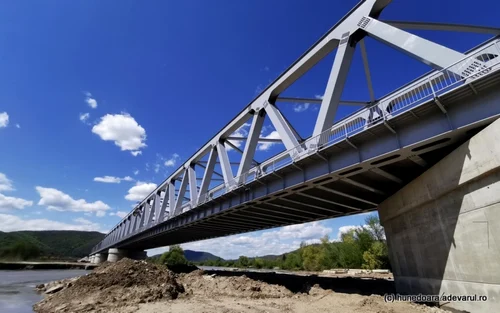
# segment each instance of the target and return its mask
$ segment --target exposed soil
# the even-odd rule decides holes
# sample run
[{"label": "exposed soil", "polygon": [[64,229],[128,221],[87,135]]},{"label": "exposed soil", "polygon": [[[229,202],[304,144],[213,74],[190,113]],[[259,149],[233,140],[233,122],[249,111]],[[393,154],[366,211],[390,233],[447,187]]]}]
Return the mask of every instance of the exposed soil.
[{"label": "exposed soil", "polygon": [[[202,313],[234,313],[238,312],[251,313],[276,312],[301,313],[310,312],[363,313],[367,312],[390,313],[406,312],[411,313],[446,312],[438,308],[404,302],[386,303],[380,293],[386,289],[387,280],[382,281],[381,290],[373,284],[367,287],[346,289],[344,293],[329,287],[337,284],[344,285],[348,280],[343,279],[329,284],[316,277],[303,278],[291,275],[268,275],[269,279],[259,279],[266,277],[266,272],[256,277],[253,273],[220,275],[199,270],[186,274],[175,274],[164,267],[142,261],[133,261],[129,259],[123,259],[116,263],[104,264],[93,272],[77,279],[62,281],[38,287],[42,290],[58,289],[34,306],[34,310],[39,313],[75,312],[146,313]],[[366,282],[358,279],[357,284]],[[367,289],[371,289],[373,294],[369,293]],[[324,278],[334,280],[340,278]]]},{"label": "exposed soil", "polygon": [[175,274],[164,267],[142,261],[135,261],[128,259],[123,259],[116,263],[105,263],[91,273],[81,277],[68,284],[61,290],[49,296],[40,302],[34,305],[34,311],[41,313],[68,312],[108,312],[112,309],[117,309],[136,304],[168,299],[176,299],[184,290],[183,286],[177,282]]}]

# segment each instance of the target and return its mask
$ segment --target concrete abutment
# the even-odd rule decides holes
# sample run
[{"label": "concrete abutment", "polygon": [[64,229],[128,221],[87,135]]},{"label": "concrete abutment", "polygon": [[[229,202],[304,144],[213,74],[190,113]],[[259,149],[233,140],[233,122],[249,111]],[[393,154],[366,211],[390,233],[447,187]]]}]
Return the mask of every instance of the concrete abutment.
[{"label": "concrete abutment", "polygon": [[388,199],[379,206],[379,215],[386,232],[390,258],[395,278],[396,291],[406,294],[487,296],[487,301],[440,302],[452,308],[472,312],[500,312],[500,119],[488,126]]}]

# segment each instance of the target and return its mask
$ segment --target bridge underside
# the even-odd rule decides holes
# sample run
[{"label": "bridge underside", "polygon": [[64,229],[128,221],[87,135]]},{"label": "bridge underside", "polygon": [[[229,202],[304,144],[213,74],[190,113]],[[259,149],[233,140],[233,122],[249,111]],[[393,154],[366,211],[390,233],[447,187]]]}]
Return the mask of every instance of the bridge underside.
[{"label": "bridge underside", "polygon": [[463,142],[491,123],[500,116],[500,92],[494,87],[500,80],[498,72],[475,82],[473,87],[466,85],[440,97],[439,101],[443,108],[433,100],[412,109],[392,119],[389,124],[381,123],[365,132],[361,132],[281,169],[209,202],[167,220],[122,241],[116,247],[127,249],[147,249],[283,226],[361,213],[376,210],[379,204],[421,174]]}]

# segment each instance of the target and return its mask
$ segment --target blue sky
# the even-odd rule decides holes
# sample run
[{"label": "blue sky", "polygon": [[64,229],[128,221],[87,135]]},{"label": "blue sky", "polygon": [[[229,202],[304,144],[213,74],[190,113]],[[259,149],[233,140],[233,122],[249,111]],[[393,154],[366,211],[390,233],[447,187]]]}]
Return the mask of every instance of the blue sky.
[{"label": "blue sky", "polygon": [[[348,11],[358,1],[294,1],[286,0],[264,1],[55,1],[13,1],[0,3],[0,171],[0,230],[9,231],[23,229],[78,229],[107,231],[139,200],[165,178],[219,130]],[[340,227],[361,224],[366,216],[353,216],[301,226],[232,237],[236,245],[230,250],[222,250],[216,242],[185,245],[232,257],[254,244],[256,255],[271,249],[278,252],[292,248],[301,240],[311,240],[327,234],[336,239]],[[470,14],[470,1],[455,1],[395,0],[381,15],[381,20],[425,21],[498,26],[498,4],[493,0],[484,2],[479,14]],[[366,42],[376,96],[380,97],[428,70],[426,66],[369,38]],[[314,97],[323,95],[333,58],[331,54],[283,94],[289,96]],[[410,32],[462,52],[489,38],[485,35],[421,31]],[[311,134],[318,107],[280,103],[279,108],[304,137]],[[369,100],[359,50],[355,56],[343,95],[344,100]],[[280,151],[280,144],[259,149],[256,158],[262,160]],[[275,243],[268,241],[266,233],[290,235]],[[336,118],[344,116],[357,107],[341,107]],[[273,129],[268,124],[263,136],[272,136]]]}]

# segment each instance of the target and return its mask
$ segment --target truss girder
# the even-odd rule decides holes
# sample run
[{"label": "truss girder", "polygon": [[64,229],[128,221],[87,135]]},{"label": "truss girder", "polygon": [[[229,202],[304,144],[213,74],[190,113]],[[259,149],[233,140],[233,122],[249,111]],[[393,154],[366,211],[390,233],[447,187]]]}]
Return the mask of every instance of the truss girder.
[{"label": "truss girder", "polygon": [[[411,28],[424,27],[467,31],[500,33],[497,29],[476,27],[464,25],[460,26],[393,22],[383,22],[378,19],[380,12],[392,1],[388,0],[367,0],[361,2],[343,18],[259,95],[241,112],[154,190],[125,217],[112,230],[104,240],[109,244],[115,243],[124,237],[163,222],[167,218],[173,218],[187,210],[195,208],[207,202],[214,193],[227,193],[245,182],[245,174],[268,174],[275,169],[275,164],[290,158],[292,163],[301,158],[317,152],[317,144],[307,146],[292,125],[274,103],[278,101],[319,103],[320,107],[311,137],[319,136],[326,131],[334,132],[333,123],[339,104],[362,105],[374,104],[356,117],[368,127],[373,107],[381,117],[390,116],[391,95],[376,100],[373,90],[365,44],[363,38],[369,36],[410,56],[438,70],[446,69],[455,75],[469,77],[465,73],[470,70],[470,59],[466,55],[404,31],[396,27]],[[336,49],[335,57],[322,99],[294,98],[281,97],[281,93],[322,59]],[[342,101],[341,97],[354,52],[359,42],[370,96],[370,101]],[[281,142],[285,147],[286,151],[260,163],[255,160],[255,152],[261,142],[274,143]],[[288,220],[293,213],[301,211],[292,200],[287,200],[288,206],[284,206],[274,203],[266,204],[278,208],[282,207],[287,210],[277,214]],[[421,78],[407,85],[408,95],[414,95],[416,89],[432,85],[430,78]],[[280,138],[261,138],[265,118],[269,119]],[[240,151],[242,156],[239,162],[232,162],[228,153],[229,148]],[[233,135],[250,120],[251,122],[246,138]],[[379,175],[399,184],[399,178],[379,170]],[[212,187],[214,174],[223,177],[223,183]],[[242,151],[237,145],[230,142],[235,140],[246,141]],[[361,184],[347,179],[345,181],[360,188],[369,188]],[[197,177],[197,165],[203,168],[203,177]],[[219,164],[222,174],[216,172],[214,167]],[[234,221],[245,221],[241,217],[233,216]],[[481,69],[483,65],[482,61],[474,61]],[[237,166],[236,178],[233,172],[233,165]],[[348,123],[355,123],[347,118],[343,128]],[[177,184],[178,190],[176,194],[176,180],[181,182]],[[311,212],[319,216],[323,214]],[[345,131],[346,139],[349,134]]]}]

